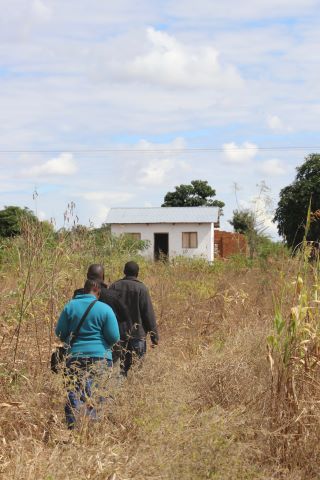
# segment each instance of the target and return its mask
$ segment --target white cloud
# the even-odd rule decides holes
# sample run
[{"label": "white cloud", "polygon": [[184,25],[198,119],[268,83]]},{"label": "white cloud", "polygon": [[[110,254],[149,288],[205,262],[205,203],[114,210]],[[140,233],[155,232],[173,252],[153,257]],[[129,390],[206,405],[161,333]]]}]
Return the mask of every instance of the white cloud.
[{"label": "white cloud", "polygon": [[264,20],[269,17],[284,17],[302,13],[304,14],[317,6],[317,0],[259,0],[255,2],[242,2],[231,0],[226,0],[222,2],[218,0],[197,0],[196,6],[193,0],[170,0],[169,4],[171,13],[175,14],[179,19],[184,18],[190,21],[215,22],[219,20],[229,21],[235,19],[247,21],[250,19],[256,19],[261,18]]},{"label": "white cloud", "polygon": [[[77,182],[77,186],[83,185],[83,191],[71,191],[69,198],[76,202],[77,208],[77,216],[80,217],[80,223],[91,226],[98,226],[105,222],[107,217],[108,212],[111,207],[116,207],[120,205],[130,205],[131,200],[135,196],[134,193],[126,191],[113,191],[110,187],[105,190],[99,190],[85,191],[85,183],[90,184],[90,178],[84,183],[81,181]],[[94,184],[99,184],[99,180],[95,180]],[[80,205],[80,209],[78,209],[78,205]]]},{"label": "white cloud", "polygon": [[127,162],[125,177],[127,181],[133,181],[138,185],[145,187],[155,187],[163,185],[167,183],[171,184],[174,178],[183,173],[190,172],[192,169],[190,163],[180,157],[185,155],[184,150],[187,146],[185,139],[180,136],[168,143],[154,143],[144,140],[140,140],[137,144],[133,146],[133,150],[139,150],[139,159]]},{"label": "white cloud", "polygon": [[187,162],[183,160],[178,160],[177,162],[177,166],[182,170],[180,171],[191,172],[192,170],[192,166]]},{"label": "white cloud", "polygon": [[90,222],[88,223],[95,225],[100,225],[106,221],[107,215],[110,209],[109,207],[99,204],[95,204],[94,207],[92,214],[90,217]]},{"label": "white cloud", "polygon": [[264,161],[259,168],[259,172],[260,171],[265,174],[272,176],[278,176],[283,175],[286,173],[286,169],[284,167],[282,162],[278,159],[271,159]]},{"label": "white cloud", "polygon": [[74,195],[82,198],[90,204],[87,207],[90,213],[90,224],[99,225],[105,222],[106,220],[109,209],[113,206],[117,206],[120,204],[127,204],[134,196],[134,194],[127,192],[120,192],[104,191],[92,191],[81,193]]},{"label": "white cloud", "polygon": [[[256,220],[257,226],[259,230],[264,232],[268,236],[277,237],[276,226],[272,220],[274,216],[274,203],[272,195],[271,197],[271,192],[267,186],[267,190],[264,192],[259,191],[254,193],[247,191],[246,193],[247,199],[240,199],[237,207],[241,209],[248,209],[252,211]],[[259,190],[261,188],[258,183],[254,188]]]},{"label": "white cloud", "polygon": [[187,147],[186,140],[182,137],[178,137],[168,143],[163,143],[159,144],[150,142],[144,139],[140,140],[134,147],[134,149],[139,150],[144,150],[152,152],[156,152],[157,150],[161,150],[161,152],[166,154],[170,153],[174,153],[175,149],[177,153]]},{"label": "white cloud", "polygon": [[292,128],[289,126],[285,125],[278,115],[269,115],[267,118],[267,124],[270,129],[276,132],[288,132],[292,131]]},{"label": "white cloud", "polygon": [[268,197],[266,198],[262,196],[262,197],[252,199],[253,208],[258,226],[266,235],[274,237],[277,235],[277,228],[275,224],[272,220],[273,220],[274,214],[272,207],[272,200]]},{"label": "white cloud", "polygon": [[175,163],[170,159],[159,159],[150,161],[147,165],[141,168],[138,174],[138,183],[144,186],[155,186],[164,184],[167,179],[168,174],[174,169]]},{"label": "white cloud", "polygon": [[100,191],[93,191],[77,194],[86,200],[98,202],[106,202],[110,205],[120,203],[124,203],[130,200],[134,196],[130,193],[126,192],[120,192]]},{"label": "white cloud", "polygon": [[155,84],[172,87],[185,87],[190,88],[194,87],[219,88],[238,87],[242,82],[241,77],[234,67],[230,65],[223,66],[219,59],[219,54],[217,50],[210,46],[192,46],[186,45],[180,42],[173,36],[165,32],[156,30],[151,27],[147,29],[146,35],[149,48],[147,53],[138,55],[127,65],[127,74],[134,79]]},{"label": "white cloud", "polygon": [[47,216],[45,212],[41,210],[37,212],[37,216],[40,221],[46,220]]},{"label": "white cloud", "polygon": [[27,169],[22,170],[21,175],[29,177],[34,176],[34,177],[57,176],[66,176],[75,174],[78,170],[76,162],[73,157],[73,154],[69,153],[61,153],[58,157],[51,159],[40,165],[35,165],[27,170]]},{"label": "white cloud", "polygon": [[32,9],[35,14],[39,19],[44,20],[48,20],[51,18],[52,12],[49,6],[42,0],[33,0],[32,5]]},{"label": "white cloud", "polygon": [[239,164],[239,165],[247,163],[251,160],[254,159],[258,152],[258,146],[254,144],[249,142],[244,142],[241,146],[233,142],[223,144],[223,149],[226,162],[232,164]]}]

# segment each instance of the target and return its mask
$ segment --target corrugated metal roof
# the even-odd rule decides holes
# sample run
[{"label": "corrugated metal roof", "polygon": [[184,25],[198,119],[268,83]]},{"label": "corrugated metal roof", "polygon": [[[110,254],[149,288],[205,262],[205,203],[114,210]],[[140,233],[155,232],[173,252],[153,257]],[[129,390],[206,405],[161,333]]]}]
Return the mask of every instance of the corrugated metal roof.
[{"label": "corrugated metal roof", "polygon": [[153,207],[151,208],[111,208],[107,216],[106,223],[111,224],[135,224],[158,223],[219,223],[219,207]]}]

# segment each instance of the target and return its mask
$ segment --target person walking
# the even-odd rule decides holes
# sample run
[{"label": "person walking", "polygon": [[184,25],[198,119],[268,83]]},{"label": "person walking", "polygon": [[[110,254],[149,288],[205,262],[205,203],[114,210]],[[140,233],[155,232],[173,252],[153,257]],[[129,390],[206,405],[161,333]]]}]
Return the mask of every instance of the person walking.
[{"label": "person walking", "polygon": [[[95,281],[99,283],[101,288],[100,291],[99,301],[100,301],[110,306],[114,312],[118,322],[120,337],[120,342],[115,345],[112,352],[113,363],[117,362],[120,358],[122,349],[126,347],[132,326],[130,315],[125,305],[121,299],[121,295],[117,291],[108,289],[107,285],[105,283],[105,272],[102,264],[91,264],[88,269],[87,274],[87,279]],[[74,291],[74,298],[78,295],[83,293],[83,288]]]},{"label": "person walking", "polygon": [[89,279],[85,282],[83,293],[78,295],[66,304],[61,313],[55,329],[56,336],[69,347],[66,365],[67,400],[65,406],[65,415],[68,428],[73,429],[77,422],[77,418],[83,409],[84,415],[92,419],[97,419],[97,404],[101,404],[106,399],[106,383],[112,363],[112,355],[111,348],[120,338],[117,320],[113,311],[108,305],[98,301],[101,291],[100,283]]},{"label": "person walking", "polygon": [[159,338],[155,314],[149,292],[146,286],[137,278],[139,273],[139,265],[133,261],[125,263],[124,270],[124,277],[110,285],[109,290],[114,290],[120,294],[120,297],[126,306],[130,316],[132,326],[127,347],[122,354],[122,364],[121,373],[126,376],[133,363],[135,357],[141,359],[143,358],[146,352],[146,337],[149,332],[152,346],[158,345]]}]

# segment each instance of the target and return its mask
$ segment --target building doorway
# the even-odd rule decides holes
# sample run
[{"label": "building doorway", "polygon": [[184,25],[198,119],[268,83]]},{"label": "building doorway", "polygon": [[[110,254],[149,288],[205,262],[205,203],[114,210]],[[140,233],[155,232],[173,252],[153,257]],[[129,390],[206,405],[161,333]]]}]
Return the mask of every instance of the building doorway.
[{"label": "building doorway", "polygon": [[167,233],[155,233],[154,236],[154,258],[155,260],[166,259],[168,258],[169,250],[169,234]]}]

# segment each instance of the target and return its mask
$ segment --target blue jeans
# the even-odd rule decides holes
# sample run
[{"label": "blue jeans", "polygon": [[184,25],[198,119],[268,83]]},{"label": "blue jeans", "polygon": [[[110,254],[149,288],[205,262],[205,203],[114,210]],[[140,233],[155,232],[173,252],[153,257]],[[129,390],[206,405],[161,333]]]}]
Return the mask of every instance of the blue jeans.
[{"label": "blue jeans", "polygon": [[144,356],[146,352],[146,339],[133,339],[135,338],[129,340],[127,348],[123,350],[121,357],[121,371],[122,375],[126,376],[129,370],[136,359],[141,360]]},{"label": "blue jeans", "polygon": [[106,385],[111,367],[113,362],[104,358],[94,357],[82,358],[71,358],[67,360],[66,371],[67,401],[65,405],[65,412],[66,422],[69,429],[74,429],[77,420],[83,409],[83,415],[93,420],[98,420],[97,404],[102,404],[106,398]]}]

